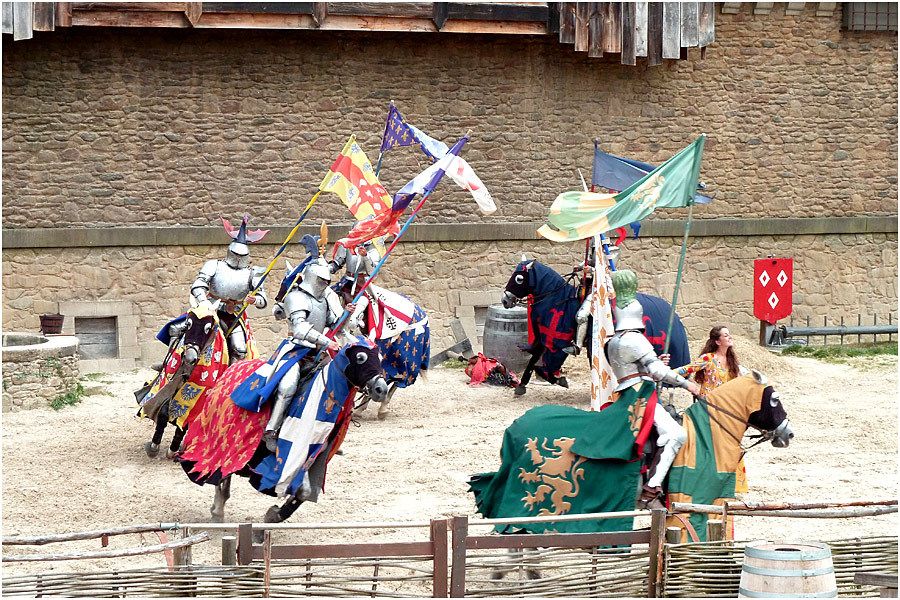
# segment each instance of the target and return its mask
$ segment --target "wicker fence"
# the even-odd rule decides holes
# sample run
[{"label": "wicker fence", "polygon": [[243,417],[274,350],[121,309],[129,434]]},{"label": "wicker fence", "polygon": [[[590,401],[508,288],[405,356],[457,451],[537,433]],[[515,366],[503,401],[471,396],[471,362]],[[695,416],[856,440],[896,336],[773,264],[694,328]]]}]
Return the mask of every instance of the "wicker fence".
[{"label": "wicker fence", "polygon": [[[677,598],[692,597],[737,597],[742,567],[745,542],[724,542],[714,542],[667,545],[664,596]],[[898,537],[874,537],[826,541],[830,547],[840,596],[879,597],[879,590],[874,587],[854,584],[854,574],[861,572],[898,572]]]},{"label": "wicker fence", "polygon": [[[413,597],[510,596],[571,597],[737,597],[745,542],[665,543],[663,511],[656,511],[649,529],[595,534],[477,535],[469,530],[514,522],[502,519],[469,521],[466,517],[400,524],[172,524],[34,538],[4,538],[4,562],[27,560],[37,556],[46,560],[109,557],[111,550],[81,554],[8,555],[9,548],[96,537],[105,542],[109,535],[158,530],[181,534],[173,542],[160,535],[162,544],[143,548],[148,551],[175,553],[167,568],[44,574],[2,578],[2,593],[9,596],[120,597],[248,597],[327,596]],[[898,573],[898,537],[875,537],[830,540],[840,596],[879,596],[878,588],[853,583],[858,573]],[[392,528],[417,527],[430,531],[418,541],[381,543],[274,545],[271,532],[280,529]],[[222,530],[222,565],[192,565],[190,544],[210,539],[207,530]],[[591,515],[566,515],[556,520],[585,520],[650,514],[645,511]],[[781,506],[783,513],[822,511],[821,504]],[[773,505],[752,507],[736,505],[733,512],[772,514]],[[830,518],[836,511],[859,516],[860,506],[825,506]],[[896,500],[865,508],[872,514],[885,510],[896,511]],[[252,531],[265,529],[264,543],[253,544]],[[697,507],[698,511],[712,512],[722,507]],[[134,549],[119,550],[122,556],[134,555]]]}]

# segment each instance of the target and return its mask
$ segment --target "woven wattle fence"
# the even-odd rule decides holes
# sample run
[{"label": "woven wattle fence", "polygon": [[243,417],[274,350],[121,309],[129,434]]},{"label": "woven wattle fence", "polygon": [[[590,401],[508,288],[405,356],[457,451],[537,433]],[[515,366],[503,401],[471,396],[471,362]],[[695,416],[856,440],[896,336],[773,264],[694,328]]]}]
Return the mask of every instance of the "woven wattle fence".
[{"label": "woven wattle fence", "polygon": [[[670,545],[666,546],[666,575],[664,585],[665,597],[737,597],[746,542],[724,541]],[[879,591],[876,587],[856,585],[853,580],[856,573],[865,571],[898,573],[898,537],[867,537],[831,541],[825,542],[830,546],[840,596],[879,597]]]}]

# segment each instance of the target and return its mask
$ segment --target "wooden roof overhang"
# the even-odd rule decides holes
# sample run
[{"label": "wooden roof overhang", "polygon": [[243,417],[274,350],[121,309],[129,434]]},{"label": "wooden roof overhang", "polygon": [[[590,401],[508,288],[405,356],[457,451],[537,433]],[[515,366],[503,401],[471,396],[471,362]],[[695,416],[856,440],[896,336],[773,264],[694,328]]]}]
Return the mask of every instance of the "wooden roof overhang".
[{"label": "wooden roof overhang", "polygon": [[2,2],[3,32],[13,34],[14,39],[29,39],[33,31],[53,31],[57,27],[106,27],[248,29],[302,29],[332,31],[364,31],[558,36],[560,43],[574,45],[574,49],[595,58],[618,53],[623,64],[636,65],[638,58],[645,58],[650,65],[660,64],[664,59],[685,59],[689,47],[705,48],[715,40],[715,10],[713,2],[577,2],[556,3],[534,2],[484,3],[324,2]]}]

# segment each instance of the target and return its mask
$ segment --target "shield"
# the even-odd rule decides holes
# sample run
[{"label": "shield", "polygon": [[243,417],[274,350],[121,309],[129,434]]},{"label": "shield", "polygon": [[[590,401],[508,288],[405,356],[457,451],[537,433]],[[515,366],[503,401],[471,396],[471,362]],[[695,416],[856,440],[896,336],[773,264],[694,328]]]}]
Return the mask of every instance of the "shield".
[{"label": "shield", "polygon": [[772,324],[790,315],[792,311],[793,258],[770,258],[754,260],[754,315],[760,320]]}]

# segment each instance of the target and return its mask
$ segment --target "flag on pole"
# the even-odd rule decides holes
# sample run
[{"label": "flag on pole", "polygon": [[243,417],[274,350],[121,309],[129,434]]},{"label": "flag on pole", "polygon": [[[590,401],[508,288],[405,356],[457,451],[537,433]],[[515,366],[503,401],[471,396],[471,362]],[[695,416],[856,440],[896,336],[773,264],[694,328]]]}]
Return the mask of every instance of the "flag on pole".
[{"label": "flag on pole", "polygon": [[[601,150],[595,141],[595,150],[592,175],[592,184],[616,192],[624,190],[656,168],[653,165],[607,153]],[[699,193],[695,193],[693,203],[698,204],[709,204],[713,198]],[[699,185],[700,189],[704,187],[703,183]]]},{"label": "flag on pole", "polygon": [[[415,144],[433,161],[437,161],[449,152],[448,146],[444,143],[429,136],[419,129],[405,121],[395,106],[391,104],[389,110],[386,127],[380,151],[384,152],[396,146],[409,146]],[[489,191],[468,163],[461,157],[456,157],[447,168],[446,172],[460,188],[469,191],[483,214],[491,214],[496,211],[496,206]]]},{"label": "flag on pole", "polygon": [[610,277],[608,259],[603,249],[599,233],[594,239],[595,254],[593,288],[591,302],[591,314],[593,318],[591,374],[591,409],[595,411],[600,410],[603,405],[612,400],[612,395],[616,386],[617,379],[604,351],[605,342],[615,334],[610,300],[615,296]]},{"label": "flag on pole", "polygon": [[372,218],[360,222],[348,233],[347,237],[340,239],[339,243],[348,248],[357,246],[377,237],[383,236],[397,230],[399,218],[416,195],[427,196],[434,190],[444,175],[446,170],[468,139],[465,135],[439,160],[419,174],[395,194],[391,208]]},{"label": "flag on pole", "polygon": [[336,193],[358,221],[387,212],[391,207],[391,197],[379,181],[367,157],[356,141],[355,134],[351,136],[330,168],[319,187],[319,191]]},{"label": "flag on pole", "polygon": [[695,142],[620,193],[614,194],[603,194],[570,191],[560,194],[551,206],[546,224],[537,231],[547,239],[560,242],[574,241],[612,230],[643,219],[659,207],[671,208],[687,206],[692,203],[698,180],[705,136],[701,135]]}]

